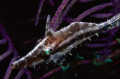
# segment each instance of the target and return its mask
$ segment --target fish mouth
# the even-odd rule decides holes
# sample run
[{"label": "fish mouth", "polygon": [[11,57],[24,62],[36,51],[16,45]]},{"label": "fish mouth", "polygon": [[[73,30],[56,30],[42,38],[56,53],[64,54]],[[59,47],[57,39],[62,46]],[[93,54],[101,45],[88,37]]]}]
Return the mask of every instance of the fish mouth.
[{"label": "fish mouth", "polygon": [[18,68],[17,67],[16,63],[15,65],[13,64],[11,64],[11,68],[14,69]]},{"label": "fish mouth", "polygon": [[22,59],[20,59],[11,64],[11,68],[14,69],[18,69],[26,67],[24,66],[27,65],[25,61]]},{"label": "fish mouth", "polygon": [[17,69],[29,67],[40,65],[46,62],[45,61],[42,57],[39,56],[33,57],[30,56],[26,57],[27,56],[23,57],[20,59],[12,63],[11,66],[12,69]]}]

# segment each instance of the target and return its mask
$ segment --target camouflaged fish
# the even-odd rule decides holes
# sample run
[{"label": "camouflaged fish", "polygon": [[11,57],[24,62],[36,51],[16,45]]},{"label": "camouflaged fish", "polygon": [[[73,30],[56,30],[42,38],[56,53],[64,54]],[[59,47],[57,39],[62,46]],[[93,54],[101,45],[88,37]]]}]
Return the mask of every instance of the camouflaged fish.
[{"label": "camouflaged fish", "polygon": [[111,29],[118,27],[120,27],[120,14],[117,14],[117,15],[113,17],[105,22],[99,24],[86,22],[74,22],[72,23],[66,27],[59,30],[55,32],[51,29],[49,29],[50,16],[48,14],[46,26],[45,38],[41,40],[42,39],[40,39],[38,44],[36,45],[34,49],[29,52],[28,54],[16,61],[10,66],[14,69],[16,69],[25,67],[29,67],[39,65],[51,63],[54,62],[52,63],[57,63],[58,60],[63,56],[68,53],[69,53],[69,51],[78,45],[79,45],[85,41],[87,40],[91,40],[91,36],[92,37],[96,35],[98,36],[98,34],[108,30]]}]

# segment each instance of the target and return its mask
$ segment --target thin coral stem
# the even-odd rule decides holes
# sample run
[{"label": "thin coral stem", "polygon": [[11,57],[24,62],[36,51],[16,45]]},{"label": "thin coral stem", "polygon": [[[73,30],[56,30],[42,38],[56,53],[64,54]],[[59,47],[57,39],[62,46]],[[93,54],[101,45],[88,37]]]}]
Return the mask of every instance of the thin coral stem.
[{"label": "thin coral stem", "polygon": [[118,30],[120,28],[114,28],[116,29],[105,31],[110,33],[110,35],[109,36],[104,38],[98,39],[93,39],[92,41],[96,42],[97,41],[108,41],[106,42],[111,41],[111,39],[115,34]]},{"label": "thin coral stem", "polygon": [[107,41],[111,38],[109,37],[105,37],[107,38],[95,39],[91,40],[95,42],[102,41]]},{"label": "thin coral stem", "polygon": [[75,18],[72,18],[67,16],[63,19],[68,23],[72,23],[74,19]]},{"label": "thin coral stem", "polygon": [[[56,68],[47,73],[41,77],[39,78],[42,79],[43,79],[61,70],[62,70],[62,67],[60,66]],[[77,65],[87,64],[90,63],[90,60],[84,60],[83,61],[79,61],[78,60]],[[68,63],[66,66],[69,65]],[[72,64],[74,64],[73,62]]]},{"label": "thin coral stem", "polygon": [[[8,44],[8,50],[0,56],[0,62],[2,60],[11,54],[12,50],[13,52],[13,54],[14,56],[10,62],[10,63],[7,69],[6,73],[4,77],[4,79],[9,79],[9,77],[12,71],[11,64],[15,61],[17,60],[17,56],[18,56],[17,50],[15,49],[13,44],[9,36],[5,30],[3,26],[3,25],[0,24],[0,31],[4,39],[6,39],[6,41]],[[21,73],[22,75],[22,72]]]},{"label": "thin coral stem", "polygon": [[1,55],[0,56],[0,61],[1,61],[5,58],[11,54],[12,50],[9,46],[8,50]]},{"label": "thin coral stem", "polygon": [[63,19],[66,15],[69,10],[74,4],[77,0],[71,0],[71,1],[67,6],[63,12],[60,18],[60,22],[59,20],[57,24],[55,27],[56,28],[58,28],[60,24],[61,22],[62,24]]},{"label": "thin coral stem", "polygon": [[[13,50],[13,54],[14,56],[18,56],[17,50],[15,48],[11,40],[11,39],[5,30],[4,26],[1,24],[0,25],[0,31],[4,39],[6,39],[7,44],[8,42],[9,48],[9,49]],[[9,52],[9,54],[10,54],[10,53]]]},{"label": "thin coral stem", "polygon": [[108,45],[108,43],[104,43],[102,44],[84,44],[88,47],[93,48],[104,47]]},{"label": "thin coral stem", "polygon": [[56,12],[55,13],[55,14],[52,19],[50,24],[50,28],[54,28],[56,24],[57,23],[60,16],[61,16],[61,12],[62,12],[64,8],[67,4],[69,1],[70,0],[63,0],[61,4],[58,8]]},{"label": "thin coral stem", "polygon": [[120,50],[120,49],[117,49],[116,51],[108,55],[108,57],[112,58],[118,56],[119,58]]},{"label": "thin coral stem", "polygon": [[95,14],[91,15],[91,17],[100,18],[108,18],[114,15],[111,13],[103,13],[101,14]]},{"label": "thin coral stem", "polygon": [[110,46],[106,47],[106,48],[102,50],[97,52],[97,54],[106,55],[107,55],[113,50],[109,48],[111,47]]},{"label": "thin coral stem", "polygon": [[54,7],[55,4],[53,0],[47,0],[49,6],[50,5],[52,7]]},{"label": "thin coral stem", "polygon": [[[118,61],[115,62],[110,66],[113,67],[118,64],[120,63],[119,59]],[[120,51],[120,50],[119,49],[119,51]]]},{"label": "thin coral stem", "polygon": [[56,72],[60,71],[61,70],[62,70],[61,66],[58,67],[52,70],[46,74],[41,77],[40,79],[43,79],[55,73]]},{"label": "thin coral stem", "polygon": [[36,17],[35,26],[37,26],[39,19],[40,14],[42,9],[43,4],[45,0],[41,0],[39,4],[38,10],[38,14],[37,12]]},{"label": "thin coral stem", "polygon": [[111,3],[113,2],[108,2],[110,3],[101,4],[91,8],[87,10],[78,16],[74,21],[75,22],[81,21],[82,19],[94,12],[102,9],[106,7],[114,5]]},{"label": "thin coral stem", "polygon": [[[96,0],[79,0],[79,2],[89,2],[94,1]],[[97,1],[98,1],[99,0],[97,0]]]},{"label": "thin coral stem", "polygon": [[32,79],[31,76],[31,72],[28,70],[26,70],[25,73],[27,75],[27,79]]},{"label": "thin coral stem", "polygon": [[26,69],[22,68],[14,79],[20,79],[23,74],[25,71],[25,70]]},{"label": "thin coral stem", "polygon": [[76,64],[78,65],[87,64],[91,62],[90,60],[82,60],[84,61],[80,61]]},{"label": "thin coral stem", "polygon": [[6,39],[2,39],[1,41],[0,39],[0,44],[5,44],[6,43]]},{"label": "thin coral stem", "polygon": [[4,75],[4,79],[9,79],[10,75],[12,71],[11,64],[18,59],[16,58],[18,57],[13,57],[12,60],[11,60],[6,72],[5,77]]},{"label": "thin coral stem", "polygon": [[111,2],[112,2],[114,7],[111,12],[115,15],[116,14],[119,12],[120,12],[120,0],[111,0]]},{"label": "thin coral stem", "polygon": [[[114,45],[118,43],[115,39],[114,41],[108,43],[100,44],[85,44],[86,46],[92,48],[96,48],[101,47],[110,46]],[[118,39],[120,39],[119,37]]]}]

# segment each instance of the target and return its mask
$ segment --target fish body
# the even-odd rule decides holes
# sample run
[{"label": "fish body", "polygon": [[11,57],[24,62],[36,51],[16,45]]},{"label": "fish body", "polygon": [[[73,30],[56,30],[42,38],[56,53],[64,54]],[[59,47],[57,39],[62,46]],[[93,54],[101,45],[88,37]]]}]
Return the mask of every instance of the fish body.
[{"label": "fish body", "polygon": [[[49,29],[49,22],[46,26],[48,27],[46,27],[45,38],[38,43],[34,48],[34,49],[29,52],[28,54],[16,61],[10,66],[14,69],[16,69],[25,67],[29,67],[43,64],[50,63],[52,62],[57,63],[57,62],[60,58],[66,54],[72,49],[78,45],[82,43],[87,40],[91,40],[91,36],[92,37],[96,35],[98,36],[98,34],[108,30],[111,29],[118,27],[120,27],[120,14],[117,14],[117,15],[113,17],[105,22],[99,24],[86,22],[74,22],[69,25],[66,27],[59,30],[55,32],[51,29]],[[48,16],[47,21],[48,23],[50,19],[50,16]]]}]

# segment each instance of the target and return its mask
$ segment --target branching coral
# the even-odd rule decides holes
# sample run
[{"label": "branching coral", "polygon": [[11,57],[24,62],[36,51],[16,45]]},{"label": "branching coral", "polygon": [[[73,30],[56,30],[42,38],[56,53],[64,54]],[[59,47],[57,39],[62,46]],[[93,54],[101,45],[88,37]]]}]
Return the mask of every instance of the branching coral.
[{"label": "branching coral", "polygon": [[[32,1],[30,5],[29,3],[25,1],[18,2],[14,1],[19,5],[15,5],[16,4],[12,3],[11,4],[6,1],[3,6],[13,5],[12,4],[15,6],[9,8],[8,7],[4,7],[5,10],[1,10],[3,14],[2,15],[2,19],[0,16],[0,35],[1,33],[0,40],[0,65],[1,69],[0,74],[0,78],[9,79],[14,79],[12,78],[19,79],[36,79],[40,78],[41,79],[46,78],[50,79],[67,78],[65,79],[71,78],[84,79],[88,78],[95,79],[102,79],[100,78],[107,79],[114,79],[114,78],[118,79],[120,78],[118,73],[120,73],[119,66],[120,62],[119,61],[120,47],[119,49],[120,43],[120,38],[119,33],[120,35],[120,29],[116,28],[112,30],[110,30],[100,34],[99,37],[93,37],[91,41],[88,41],[79,46],[71,51],[72,56],[70,55],[66,55],[66,61],[63,62],[63,66],[46,65],[46,66],[39,68],[40,67],[33,68],[29,68],[25,69],[25,68],[18,70],[12,70],[11,65],[12,63],[31,50],[34,46],[35,42],[38,38],[42,38],[44,35],[45,24],[47,15],[51,14],[50,15],[52,18],[50,25],[55,31],[60,28],[64,28],[62,27],[68,25],[72,22],[84,21],[87,22],[94,22],[98,23],[106,21],[106,20],[115,15],[119,13],[120,13],[120,0],[62,0],[40,0],[36,1]],[[68,67],[66,71],[64,72],[65,67]],[[14,8],[17,6],[18,10]],[[30,7],[34,7],[34,10]],[[29,18],[34,18],[32,19]],[[59,70],[64,70],[62,71]]]}]

